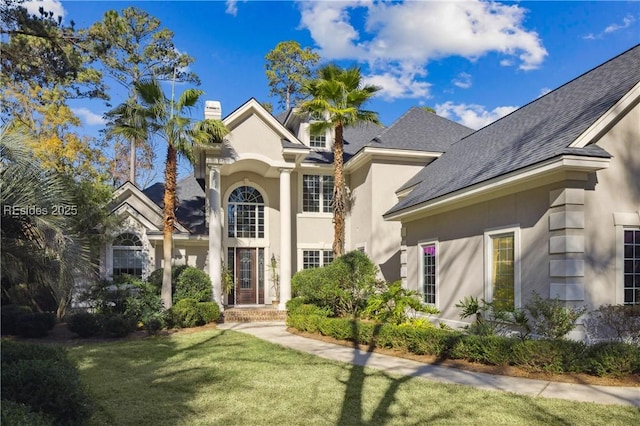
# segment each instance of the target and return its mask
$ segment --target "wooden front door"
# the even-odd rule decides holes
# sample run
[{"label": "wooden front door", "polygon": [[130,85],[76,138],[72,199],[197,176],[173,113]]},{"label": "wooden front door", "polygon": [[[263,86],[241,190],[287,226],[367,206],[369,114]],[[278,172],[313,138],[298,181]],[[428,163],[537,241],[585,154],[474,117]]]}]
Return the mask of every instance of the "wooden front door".
[{"label": "wooden front door", "polygon": [[256,250],[251,248],[236,248],[236,274],[237,278],[236,287],[236,304],[256,304],[257,283]]}]

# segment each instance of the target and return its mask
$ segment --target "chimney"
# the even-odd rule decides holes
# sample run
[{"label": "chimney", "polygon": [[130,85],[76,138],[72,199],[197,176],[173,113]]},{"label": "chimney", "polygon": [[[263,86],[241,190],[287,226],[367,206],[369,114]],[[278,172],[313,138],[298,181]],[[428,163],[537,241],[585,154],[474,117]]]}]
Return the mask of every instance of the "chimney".
[{"label": "chimney", "polygon": [[206,119],[221,120],[222,116],[221,104],[220,101],[206,101],[205,103],[204,118]]}]

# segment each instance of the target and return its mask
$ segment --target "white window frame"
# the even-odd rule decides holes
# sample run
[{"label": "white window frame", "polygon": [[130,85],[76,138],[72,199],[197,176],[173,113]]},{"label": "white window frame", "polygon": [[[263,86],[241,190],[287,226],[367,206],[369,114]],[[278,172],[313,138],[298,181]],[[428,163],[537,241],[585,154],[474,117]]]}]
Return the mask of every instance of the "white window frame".
[{"label": "white window frame", "polygon": [[[418,261],[419,265],[418,282],[418,292],[422,295],[421,299],[422,303],[439,309],[440,303],[440,286],[439,269],[440,249],[438,240],[434,239],[419,241],[417,246],[418,252]],[[424,259],[423,252],[424,248],[429,246],[434,246],[436,255],[435,256],[435,303],[429,303],[424,301]]]},{"label": "white window frame", "polygon": [[309,130],[309,147],[315,150],[323,150],[323,151],[328,149],[328,143],[329,139],[327,133],[327,131],[315,133]]},{"label": "white window frame", "polygon": [[140,252],[141,272],[140,280],[146,278],[146,273],[147,265],[145,259],[145,249],[143,240],[139,234],[130,230],[126,230],[116,235],[114,242],[119,237],[126,234],[130,234],[137,238],[140,245],[124,246],[116,245],[112,243],[109,248],[111,262],[110,263],[110,270],[107,272],[112,279],[116,278],[114,271],[116,269],[115,264],[115,251],[124,252]]},{"label": "white window frame", "polygon": [[[320,267],[325,266],[324,261],[324,252],[329,251],[333,251],[332,248],[331,243],[310,243],[298,248],[297,253],[297,260],[298,258],[297,267],[298,271],[304,270],[304,251],[320,251]],[[334,255],[334,261],[335,259],[335,253]]]},{"label": "white window frame", "polygon": [[[620,232],[620,237],[616,238],[617,250],[619,254],[617,257],[619,260],[620,265],[618,274],[619,280],[619,284],[617,287],[619,288],[619,292],[618,304],[625,304],[624,295],[625,288],[624,283],[624,258],[625,260],[624,251],[624,231],[640,231],[640,227],[636,226],[619,226]],[[640,304],[640,302],[635,304],[637,305]]]},{"label": "white window frame", "polygon": [[[300,172],[300,210],[302,214],[307,215],[318,215],[327,216],[332,215],[333,212],[330,204],[327,211],[325,211],[324,204],[325,199],[324,184],[325,179],[333,178],[333,175],[329,173],[319,173],[311,171],[309,172]],[[304,199],[305,190],[304,183],[304,176],[318,176],[320,181],[319,186],[320,193],[319,196],[319,211],[309,211],[305,210]],[[333,195],[333,187],[331,193],[327,196],[332,197]]]},{"label": "white window frame", "polygon": [[[222,209],[222,236],[226,247],[238,247],[249,244],[253,247],[268,247],[270,239],[270,229],[269,225],[270,221],[270,204],[268,194],[264,188],[255,182],[248,179],[244,179],[229,186],[221,199]],[[264,237],[228,237],[228,209],[229,205],[228,201],[231,194],[234,190],[242,186],[249,186],[255,188],[262,195],[264,203]]]},{"label": "white window frame", "polygon": [[493,302],[493,285],[492,278],[493,272],[492,268],[493,262],[493,237],[509,234],[513,234],[514,240],[514,309],[518,309],[522,307],[521,300],[521,246],[520,225],[514,225],[508,227],[491,229],[484,232],[484,269],[485,273],[484,280],[484,297],[487,302]]}]

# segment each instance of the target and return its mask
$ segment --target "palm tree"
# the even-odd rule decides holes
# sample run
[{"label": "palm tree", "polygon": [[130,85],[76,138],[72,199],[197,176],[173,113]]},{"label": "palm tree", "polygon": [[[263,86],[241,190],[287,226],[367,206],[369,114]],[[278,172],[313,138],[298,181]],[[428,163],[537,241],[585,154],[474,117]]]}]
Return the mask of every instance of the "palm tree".
[{"label": "palm tree", "polygon": [[309,130],[314,133],[334,129],[335,135],[333,146],[334,183],[332,207],[333,211],[334,232],[333,251],[335,256],[341,256],[344,252],[344,239],[345,232],[344,219],[347,201],[343,168],[343,135],[345,127],[366,123],[380,124],[377,113],[360,108],[381,88],[371,85],[363,85],[361,71],[357,66],[345,69],[333,64],[329,64],[319,69],[317,78],[307,81],[303,87],[303,91],[311,98],[301,104],[301,112],[323,117],[325,121],[312,122]]},{"label": "palm tree", "polygon": [[141,106],[136,103],[136,97],[128,99],[125,103],[119,105],[115,108],[107,113],[107,116],[113,118],[113,126],[108,130],[111,134],[120,136],[129,141],[130,145],[129,177],[129,181],[136,185],[135,167],[136,165],[136,147],[140,147],[148,139],[149,125],[146,121],[145,111]]},{"label": "palm tree", "polygon": [[[157,80],[152,80],[134,84],[135,90],[138,95],[139,106],[132,104],[121,104],[119,113],[121,117],[132,117],[145,118],[132,121],[147,127],[148,134],[154,133],[161,137],[167,144],[167,152],[165,166],[164,205],[163,210],[163,257],[164,261],[163,280],[161,295],[165,308],[170,308],[172,304],[171,287],[172,235],[176,219],[175,213],[176,205],[177,160],[179,154],[193,164],[195,160],[194,153],[194,148],[199,145],[207,145],[215,143],[220,143],[228,131],[221,121],[208,119],[196,121],[184,114],[197,104],[203,91],[195,89],[186,89],[177,100],[166,98]],[[143,130],[137,134],[146,134]]]},{"label": "palm tree", "polygon": [[41,309],[40,303],[34,299],[33,293],[50,294],[57,305],[56,312],[58,317],[62,317],[71,300],[72,290],[79,280],[92,274],[92,269],[87,249],[83,239],[73,231],[73,216],[56,213],[57,206],[70,206],[75,204],[73,190],[63,176],[44,167],[28,147],[28,134],[19,128],[2,128],[0,132],[0,203],[3,207],[1,212],[0,267],[2,281],[3,301],[6,296],[12,303],[25,303],[22,297],[30,297],[29,303],[36,309]]}]

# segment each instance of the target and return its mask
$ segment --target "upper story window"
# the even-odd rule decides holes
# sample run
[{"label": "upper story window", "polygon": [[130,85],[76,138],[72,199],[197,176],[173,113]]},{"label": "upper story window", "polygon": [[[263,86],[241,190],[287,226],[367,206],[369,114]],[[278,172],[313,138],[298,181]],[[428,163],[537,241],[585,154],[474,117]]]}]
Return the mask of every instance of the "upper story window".
[{"label": "upper story window", "polygon": [[113,264],[112,274],[113,278],[126,274],[139,278],[143,277],[143,246],[141,241],[135,234],[129,233],[124,233],[117,236],[113,242],[112,246]]},{"label": "upper story window", "polygon": [[322,131],[323,132],[311,132],[310,135],[310,146],[311,148],[315,148],[326,149],[327,147],[327,141],[326,132]]},{"label": "upper story window", "polygon": [[250,186],[240,186],[231,193],[228,200],[227,217],[228,215],[228,237],[235,238],[264,238],[264,199],[258,190]]},{"label": "upper story window", "polygon": [[302,203],[304,212],[309,212],[330,213],[332,210],[331,203],[333,195],[333,189],[334,183],[333,176],[329,175],[303,175],[302,183],[303,191],[303,198]]},{"label": "upper story window", "polygon": [[640,304],[640,229],[626,229],[624,232],[624,265],[623,269],[624,291],[624,305],[633,305]]}]

